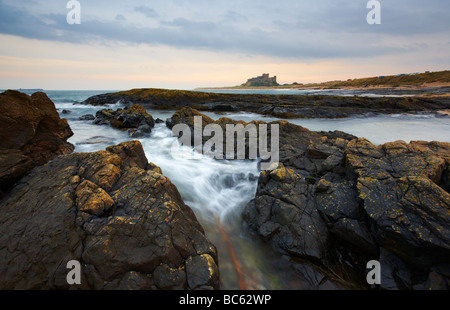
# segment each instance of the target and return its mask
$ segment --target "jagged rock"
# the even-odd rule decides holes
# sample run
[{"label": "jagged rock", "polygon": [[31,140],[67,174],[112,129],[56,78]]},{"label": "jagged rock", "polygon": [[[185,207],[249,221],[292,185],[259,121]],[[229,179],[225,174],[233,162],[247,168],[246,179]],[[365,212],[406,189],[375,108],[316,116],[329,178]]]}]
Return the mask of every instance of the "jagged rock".
[{"label": "jagged rock", "polygon": [[136,138],[140,138],[147,136],[151,133],[152,129],[155,125],[155,121],[151,115],[146,112],[145,108],[135,103],[132,107],[123,109],[119,109],[115,111],[111,109],[107,109],[101,110],[96,113],[95,124],[108,124],[115,128],[123,130],[128,130],[130,137]]},{"label": "jagged rock", "polygon": [[[59,157],[45,165],[33,169],[0,203],[0,289],[157,289],[178,289],[219,288],[216,249],[207,239],[193,212],[183,201],[175,186],[162,174],[160,169],[147,161],[141,144],[137,141],[131,141],[93,153],[77,153]],[[67,271],[66,265],[69,260],[78,260],[81,264],[81,285],[69,285],[66,280]]]},{"label": "jagged rock", "polygon": [[311,187],[302,176],[292,169],[287,169],[281,164],[279,168],[270,172],[266,171],[261,174],[255,200],[246,207],[244,214],[244,218],[252,229],[256,230],[265,240],[270,240],[272,245],[283,252],[295,257],[308,257],[314,259],[323,259],[325,254],[327,239],[327,228],[319,213],[313,204],[309,203],[308,195],[309,197]]},{"label": "jagged rock", "polygon": [[[448,178],[450,151],[450,143],[414,141],[408,144],[402,141],[398,141],[376,146],[365,139],[339,133],[313,133],[299,126],[280,123],[280,160],[284,165],[271,172],[261,171],[256,197],[244,209],[243,216],[249,227],[278,252],[289,256],[298,271],[298,259],[306,260],[322,274],[346,286],[353,283],[364,286],[365,274],[360,265],[372,259],[379,259],[384,269],[384,288],[397,289],[425,287],[423,274],[427,274],[436,266],[447,265],[450,254],[450,195],[448,191]],[[441,283],[437,276],[432,275],[430,282]],[[354,266],[349,270],[341,272],[344,265]],[[450,276],[443,274],[444,278],[448,281]]]},{"label": "jagged rock", "polygon": [[450,143],[421,143],[414,142],[408,145],[404,142],[387,143],[380,147],[376,147],[365,140],[359,139],[350,142],[347,152],[347,163],[357,176],[359,197],[367,214],[376,224],[375,237],[381,246],[395,253],[404,260],[408,261],[416,265],[424,267],[447,260],[450,254],[450,216],[448,211],[450,207],[450,194],[437,185],[441,183],[443,172],[446,168],[446,159],[450,154]]},{"label": "jagged rock", "polygon": [[43,92],[37,92],[30,96],[17,91],[8,90],[0,94],[0,146],[0,190],[5,190],[9,188],[30,170],[35,167],[46,163],[50,160],[60,155],[71,153],[74,149],[73,145],[67,142],[67,139],[71,137],[73,133],[65,119],[61,119],[57,111],[53,102]]},{"label": "jagged rock", "polygon": [[166,126],[170,129],[172,129],[175,125],[180,124],[185,124],[191,128],[192,129],[194,129],[194,117],[197,116],[201,116],[202,118],[202,128],[205,126],[214,122],[214,120],[209,117],[205,115],[200,113],[198,110],[192,108],[188,108],[184,107],[186,108],[182,108],[174,113],[172,117],[167,119],[166,122]]}]

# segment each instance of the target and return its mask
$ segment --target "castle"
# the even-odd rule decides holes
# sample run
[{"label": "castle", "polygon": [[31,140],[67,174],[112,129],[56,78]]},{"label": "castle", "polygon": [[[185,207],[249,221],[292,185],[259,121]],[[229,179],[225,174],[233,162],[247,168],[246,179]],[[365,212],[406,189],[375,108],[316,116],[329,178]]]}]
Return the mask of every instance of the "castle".
[{"label": "castle", "polygon": [[247,80],[247,82],[241,85],[244,86],[250,87],[253,86],[275,86],[279,85],[276,80],[277,76],[271,77],[270,78],[268,73],[265,73],[261,76],[255,77]]}]

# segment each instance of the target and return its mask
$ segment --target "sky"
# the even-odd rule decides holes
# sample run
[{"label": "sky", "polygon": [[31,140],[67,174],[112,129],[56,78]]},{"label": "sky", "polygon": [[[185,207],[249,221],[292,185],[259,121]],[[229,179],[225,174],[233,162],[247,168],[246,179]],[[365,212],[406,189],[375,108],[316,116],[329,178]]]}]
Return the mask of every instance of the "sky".
[{"label": "sky", "polygon": [[417,72],[450,70],[450,0],[380,0],[381,24],[369,24],[366,17],[373,8],[367,8],[368,0],[180,0],[148,1],[80,0],[80,24],[68,24],[67,17],[73,7],[68,5],[69,0],[0,0],[0,89],[18,88],[119,90],[149,87],[177,89],[193,89],[197,87],[230,86],[242,84],[249,78],[266,73],[276,75],[280,84],[321,82],[354,78]]}]

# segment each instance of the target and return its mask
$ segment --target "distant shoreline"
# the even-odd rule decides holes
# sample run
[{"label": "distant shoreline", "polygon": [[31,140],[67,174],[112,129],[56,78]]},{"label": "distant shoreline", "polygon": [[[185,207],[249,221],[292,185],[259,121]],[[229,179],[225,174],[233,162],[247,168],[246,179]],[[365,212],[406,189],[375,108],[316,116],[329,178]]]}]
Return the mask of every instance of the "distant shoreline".
[{"label": "distant shoreline", "polygon": [[450,70],[444,71],[407,74],[401,74],[389,76],[383,76],[363,78],[349,79],[345,81],[333,81],[314,83],[303,84],[294,82],[295,83],[275,86],[263,86],[259,87],[251,86],[249,87],[240,85],[236,86],[216,87],[204,87],[196,88],[196,90],[221,89],[258,89],[262,90],[266,89],[270,90],[275,89],[285,89],[308,90],[313,89],[317,90],[336,89],[353,89],[357,90],[361,89],[365,90],[376,89],[413,89],[418,90],[427,88],[450,87]]},{"label": "distant shoreline", "polygon": [[398,86],[384,85],[371,85],[364,87],[346,86],[332,87],[328,86],[324,86],[310,85],[312,86],[304,85],[301,86],[297,85],[284,85],[268,87],[252,87],[238,86],[216,87],[201,87],[193,89],[195,90],[234,90],[238,89],[247,90],[272,90],[276,89],[283,90],[323,90],[332,89],[355,90],[360,90],[383,89],[395,89],[406,90],[411,89],[418,90],[430,88],[450,87],[450,82],[436,82],[434,83],[427,83],[420,85],[402,85]]}]

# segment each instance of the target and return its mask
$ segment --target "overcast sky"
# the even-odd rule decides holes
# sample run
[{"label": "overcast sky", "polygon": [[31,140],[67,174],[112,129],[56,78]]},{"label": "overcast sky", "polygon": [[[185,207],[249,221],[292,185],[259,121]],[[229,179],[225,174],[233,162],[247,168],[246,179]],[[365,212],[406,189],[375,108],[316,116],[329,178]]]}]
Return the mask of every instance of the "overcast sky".
[{"label": "overcast sky", "polygon": [[277,76],[280,83],[313,82],[402,73],[446,70],[450,69],[450,0],[381,0],[381,25],[369,25],[366,20],[368,0],[326,0],[316,1],[294,0],[166,0],[141,1],[81,0],[81,25],[69,25],[66,20],[68,0],[0,0],[0,88],[89,89],[127,89],[139,87],[192,88],[206,86],[229,86],[244,83],[246,79],[266,72]]}]

